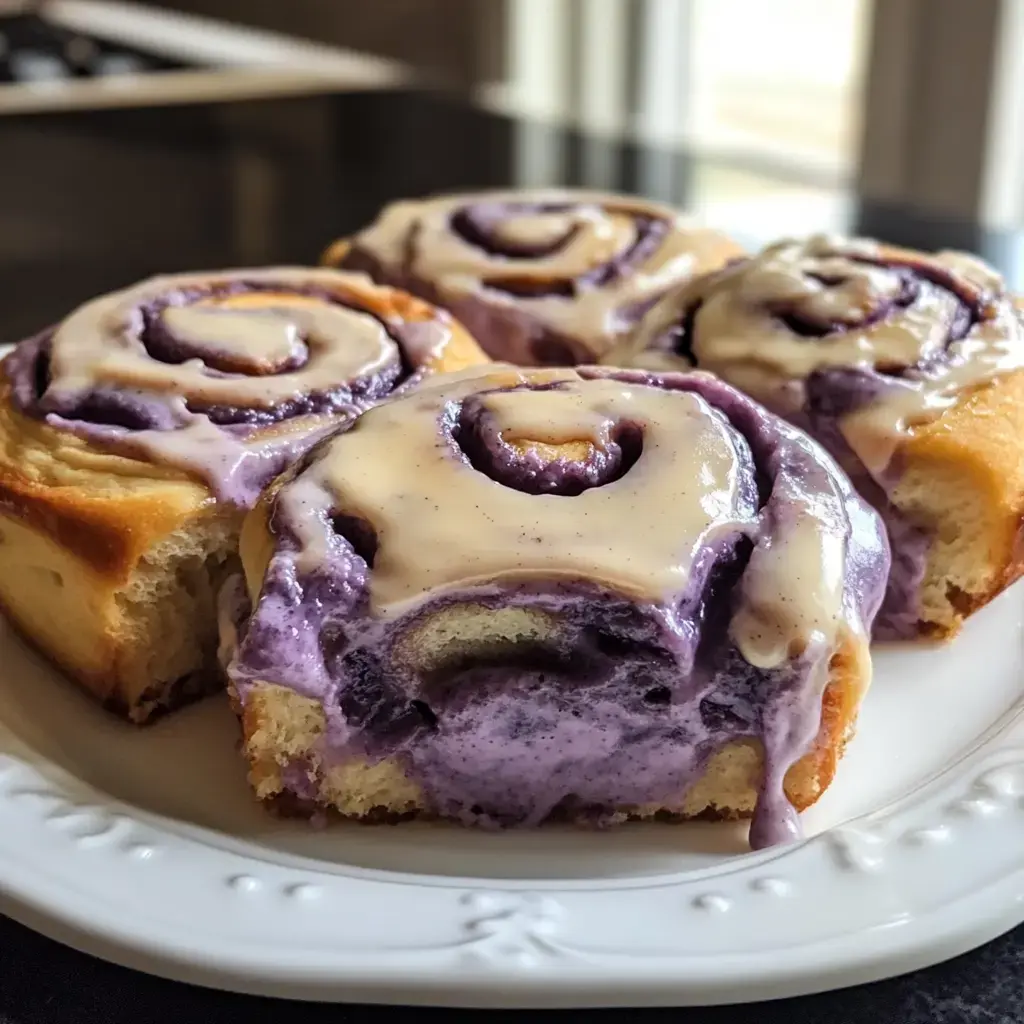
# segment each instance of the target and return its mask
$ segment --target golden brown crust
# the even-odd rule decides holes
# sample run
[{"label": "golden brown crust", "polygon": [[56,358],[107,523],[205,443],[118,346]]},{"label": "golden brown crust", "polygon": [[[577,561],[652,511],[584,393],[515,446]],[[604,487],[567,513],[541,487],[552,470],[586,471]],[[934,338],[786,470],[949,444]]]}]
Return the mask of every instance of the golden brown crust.
[{"label": "golden brown crust", "polygon": [[352,248],[352,242],[347,238],[343,237],[336,240],[329,245],[322,254],[320,260],[320,265],[331,267],[340,267],[345,258]]},{"label": "golden brown crust", "polygon": [[871,667],[867,646],[847,636],[830,663],[829,681],[822,698],[822,712],[818,735],[811,751],[793,765],[787,773],[784,789],[793,806],[801,811],[812,805],[832,783],[847,742],[853,735],[860,703],[870,679]]},{"label": "golden brown crust", "polygon": [[97,700],[127,717],[127,713],[121,711],[117,701],[117,693],[119,682],[116,671],[116,645],[106,636],[97,637],[98,661],[107,667],[96,670],[85,670],[55,650],[38,641],[30,628],[22,623],[18,610],[0,596],[0,612],[22,642],[50,664],[64,674],[73,678]]},{"label": "golden brown crust", "polygon": [[61,656],[59,652],[40,643],[29,629],[23,626],[16,610],[0,597],[0,613],[16,634],[21,642],[63,675],[73,679],[106,710],[137,725],[146,725],[206,694],[212,694],[223,687],[223,677],[214,669],[179,678],[171,687],[154,688],[151,693],[141,695],[146,700],[152,700],[152,707],[141,713],[137,702],[131,702],[123,690],[121,667],[118,663],[120,644],[115,636],[98,637],[99,657],[106,667],[98,671],[83,671],[81,664]]},{"label": "golden brown crust", "polygon": [[93,571],[114,583],[125,581],[144,550],[210,499],[205,488],[172,469],[97,450],[86,441],[19,413],[12,405],[10,380],[0,371],[0,518],[15,518],[88,564]]},{"label": "golden brown crust", "polygon": [[[997,596],[1024,573],[1024,370],[1002,375],[963,395],[957,403],[934,420],[915,427],[898,449],[897,460],[903,475],[893,494],[897,507],[911,507],[915,516],[931,523],[939,543],[953,552],[962,551],[961,561],[970,563],[967,573],[958,569],[948,554],[948,565],[935,563],[944,556],[941,549],[929,557],[935,573],[947,569],[945,608],[939,596],[923,617],[924,632],[940,638],[955,636],[965,618]],[[955,520],[947,509],[950,503],[963,510],[965,497],[971,497],[970,505]]]}]

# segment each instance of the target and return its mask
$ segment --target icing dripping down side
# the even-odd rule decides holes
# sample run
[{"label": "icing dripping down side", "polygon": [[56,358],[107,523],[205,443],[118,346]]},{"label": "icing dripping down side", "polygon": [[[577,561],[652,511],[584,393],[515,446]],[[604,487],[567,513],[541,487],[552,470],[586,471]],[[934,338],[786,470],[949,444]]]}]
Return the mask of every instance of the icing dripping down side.
[{"label": "icing dripping down side", "polygon": [[1024,318],[997,273],[977,259],[958,253],[923,254],[872,243],[819,236],[800,241],[785,241],[670,293],[648,313],[631,338],[609,356],[609,362],[658,370],[699,367],[713,372],[808,431],[838,459],[887,524],[893,551],[893,567],[887,595],[875,627],[881,638],[914,636],[918,631],[920,592],[929,556],[932,528],[897,507],[903,467],[898,454],[902,444],[977,387],[1024,366]]}]

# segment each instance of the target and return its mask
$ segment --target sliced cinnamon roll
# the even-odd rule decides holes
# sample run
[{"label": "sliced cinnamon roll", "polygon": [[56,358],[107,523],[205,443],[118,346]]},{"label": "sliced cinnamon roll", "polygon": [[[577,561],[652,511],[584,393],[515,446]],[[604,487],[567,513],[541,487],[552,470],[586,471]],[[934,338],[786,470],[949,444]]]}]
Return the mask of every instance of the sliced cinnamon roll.
[{"label": "sliced cinnamon roll", "polygon": [[307,811],[328,809],[363,820],[423,815],[492,826],[535,825],[552,818],[599,822],[655,817],[752,817],[751,843],[762,847],[797,835],[796,811],[814,802],[829,784],[869,679],[868,635],[889,566],[882,525],[828,456],[806,436],[707,374],[653,374],[595,369],[517,371],[510,367],[443,376],[371,410],[272,484],[244,524],[241,547],[244,575],[223,606],[234,648],[228,675],[241,716],[252,785],[260,799]]},{"label": "sliced cinnamon roll", "polygon": [[324,256],[327,264],[368,272],[374,279],[406,289],[454,312],[493,358],[522,365],[568,365],[597,361],[667,289],[741,254],[738,246],[720,233],[696,225],[670,208],[641,199],[584,191],[538,190],[468,194],[393,203],[370,228],[332,246]]},{"label": "sliced cinnamon roll", "polygon": [[616,364],[660,368],[699,367],[713,372],[812,433],[831,450],[887,522],[894,566],[877,627],[879,637],[952,636],[967,616],[997,595],[1022,573],[1021,530],[1024,499],[1024,316],[999,275],[979,259],[960,253],[923,254],[868,241],[815,237],[773,245],[758,255],[673,292],[649,312],[632,338],[607,358]]},{"label": "sliced cinnamon roll", "polygon": [[485,358],[470,337],[443,312],[408,295],[339,272],[283,268],[162,277],[92,301],[52,328],[22,343],[4,361],[0,389],[0,603],[22,634],[104,703],[138,722],[202,692],[217,679],[215,590],[234,555],[242,516],[268,481],[322,437],[377,401],[438,369],[455,369]]}]

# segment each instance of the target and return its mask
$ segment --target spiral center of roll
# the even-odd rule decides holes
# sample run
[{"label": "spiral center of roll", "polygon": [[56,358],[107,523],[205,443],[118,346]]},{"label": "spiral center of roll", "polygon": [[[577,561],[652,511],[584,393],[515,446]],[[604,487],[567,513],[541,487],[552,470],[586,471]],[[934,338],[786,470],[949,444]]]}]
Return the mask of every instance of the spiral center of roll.
[{"label": "spiral center of roll", "polygon": [[162,312],[160,319],[167,334],[185,358],[195,354],[205,365],[218,370],[256,375],[271,374],[294,368],[305,362],[307,351],[302,336],[302,330],[289,310],[282,308],[265,308],[242,313],[232,309],[197,305],[188,307],[169,307]]},{"label": "spiral center of roll", "polygon": [[550,255],[565,245],[580,227],[580,220],[577,210],[563,205],[539,205],[498,203],[479,203],[460,209],[452,216],[452,229],[466,241],[492,255],[527,258],[538,258]]},{"label": "spiral center of roll", "polygon": [[616,415],[591,407],[583,394],[554,388],[524,389],[494,392],[466,400],[463,404],[452,436],[475,470],[506,487],[531,494],[578,495],[586,490],[610,484],[624,476],[639,459],[643,449],[643,431],[638,423],[621,421]]},{"label": "spiral center of roll", "polygon": [[945,359],[947,352],[995,314],[983,286],[969,275],[959,273],[939,260],[883,250],[869,244],[816,238],[802,243],[782,243],[667,297],[647,319],[632,343],[637,351],[651,351],[651,366],[664,354],[718,374],[749,393],[787,400],[777,392],[785,381],[806,380],[812,373],[831,368],[854,368],[900,378],[921,373]]},{"label": "spiral center of roll", "polygon": [[824,262],[819,269],[807,273],[794,293],[765,301],[769,311],[783,321],[789,329],[800,336],[821,337],[858,327],[864,327],[884,319],[897,310],[906,309],[917,299],[920,292],[920,281],[908,267],[895,268],[836,260]]},{"label": "spiral center of roll", "polygon": [[497,222],[493,227],[492,238],[507,251],[540,252],[553,249],[564,243],[577,226],[573,218],[565,212],[558,213],[539,213],[532,215],[527,214]]},{"label": "spiral center of roll", "polygon": [[[459,208],[451,217],[451,229],[462,241],[492,257],[497,265],[483,280],[488,288],[523,298],[552,296],[575,297],[579,291],[604,286],[622,273],[625,268],[646,259],[662,238],[667,226],[659,220],[627,210],[609,210],[595,204],[541,204],[489,202]],[[507,271],[500,269],[501,260],[511,261]]]}]

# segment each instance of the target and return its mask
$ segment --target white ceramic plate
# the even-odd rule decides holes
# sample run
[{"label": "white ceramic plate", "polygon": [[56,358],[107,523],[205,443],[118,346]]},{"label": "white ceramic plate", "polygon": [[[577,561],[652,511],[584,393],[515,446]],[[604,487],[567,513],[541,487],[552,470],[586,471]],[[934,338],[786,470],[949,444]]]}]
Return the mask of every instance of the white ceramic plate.
[{"label": "white ceramic plate", "polygon": [[1024,920],[1024,722],[1021,685],[1024,591],[1018,587],[975,618],[957,642],[942,648],[881,651],[859,730],[832,789],[805,817],[806,842],[754,855],[744,852],[743,828],[731,825],[635,826],[600,834],[553,829],[530,834],[484,834],[430,826],[335,826],[322,831],[266,818],[249,797],[236,747],[237,727],[225,702],[215,699],[139,732],[104,715],[3,629],[0,633],[0,909],[38,929],[91,953],[172,978],[259,993],[308,998],[521,1006],[680,1004],[778,997],[862,982],[916,968],[967,950]]}]

